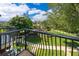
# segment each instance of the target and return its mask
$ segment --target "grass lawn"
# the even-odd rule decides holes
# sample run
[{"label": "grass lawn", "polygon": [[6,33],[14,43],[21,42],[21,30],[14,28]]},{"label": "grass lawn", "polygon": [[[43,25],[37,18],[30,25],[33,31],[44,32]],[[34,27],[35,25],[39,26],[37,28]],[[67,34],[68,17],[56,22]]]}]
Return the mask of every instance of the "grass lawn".
[{"label": "grass lawn", "polygon": [[[73,44],[73,46],[75,49],[78,45],[79,47],[79,42],[75,41],[74,42],[75,43],[71,43],[73,42],[71,40],[67,39],[61,38],[62,39],[60,40],[60,38],[58,38],[58,36],[55,40],[55,37],[50,38],[50,36],[48,39],[44,38],[40,37],[42,38],[36,37],[32,38],[34,37],[30,37],[30,39],[29,37],[27,41],[32,43],[35,44],[50,45],[51,47],[51,45],[56,46],[54,45],[58,46],[62,45],[60,46],[66,46],[64,45],[68,44],[66,45],[71,47],[72,45]],[[61,44],[60,43],[60,42],[61,40]],[[67,40],[67,42],[65,41]]]},{"label": "grass lawn", "polygon": [[58,30],[50,29],[52,30],[48,31],[49,33],[60,34],[68,36],[72,36],[76,37],[76,34],[74,34],[62,31]]},{"label": "grass lawn", "polygon": [[0,29],[0,33],[6,32],[6,30]]},{"label": "grass lawn", "polygon": [[[40,36],[41,37],[32,37],[28,38],[28,40],[26,41],[28,41],[35,44],[40,43],[38,44],[49,45],[55,45],[60,46],[60,41],[61,43],[61,45],[64,46],[67,44],[67,46],[71,46],[73,44],[75,46],[79,46],[79,42],[75,41],[74,42],[74,43],[71,42],[73,41],[68,39],[62,38],[60,39],[59,37],[55,37],[57,38],[53,37],[51,38],[49,35],[48,38],[46,34],[44,37],[41,33]],[[76,34],[73,34],[61,31],[57,30],[53,30],[53,28],[51,31],[47,31],[50,33],[61,34],[68,36],[76,36]],[[67,41],[67,42],[66,43],[66,41]]]}]

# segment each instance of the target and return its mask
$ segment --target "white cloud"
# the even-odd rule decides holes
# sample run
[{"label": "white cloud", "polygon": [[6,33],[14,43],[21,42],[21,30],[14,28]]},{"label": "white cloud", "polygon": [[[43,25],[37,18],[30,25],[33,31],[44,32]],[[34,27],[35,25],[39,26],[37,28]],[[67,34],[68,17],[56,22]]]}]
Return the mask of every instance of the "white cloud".
[{"label": "white cloud", "polygon": [[35,8],[31,8],[33,9],[29,10],[28,14],[30,15],[31,14],[40,13],[42,11]]},{"label": "white cloud", "polygon": [[42,11],[39,13],[44,15],[48,13],[45,11]]},{"label": "white cloud", "polygon": [[51,13],[53,12],[52,9],[49,9],[48,12]]},{"label": "white cloud", "polygon": [[6,21],[11,20],[9,19],[17,15],[22,15],[23,13],[28,11],[29,16],[30,15],[33,14],[37,14],[32,17],[32,21],[42,21],[47,19],[47,14],[46,16],[47,12],[39,9],[33,8],[31,9],[26,5],[24,3],[19,5],[20,6],[16,6],[16,4],[6,3],[2,4],[0,4],[0,15],[1,13],[0,21]]},{"label": "white cloud", "polygon": [[37,14],[33,16],[32,17],[32,21],[42,21],[47,19],[47,12],[39,9],[33,8],[32,9],[28,11],[29,16],[30,15],[33,14]]},{"label": "white cloud", "polygon": [[7,3],[3,3],[5,4],[0,4],[0,15],[1,13],[0,21],[7,21],[12,17],[16,16],[17,15],[21,15],[25,12],[26,12],[30,9],[27,5],[23,4],[22,4],[18,6],[15,4]]},{"label": "white cloud", "polygon": [[46,14],[46,11],[40,10],[35,8],[31,8],[33,9],[29,10],[28,14],[30,15],[31,14],[36,14],[37,13],[38,14],[42,13],[40,14]]},{"label": "white cloud", "polygon": [[32,17],[32,21],[42,21],[47,20],[48,16],[46,15],[38,14]]}]

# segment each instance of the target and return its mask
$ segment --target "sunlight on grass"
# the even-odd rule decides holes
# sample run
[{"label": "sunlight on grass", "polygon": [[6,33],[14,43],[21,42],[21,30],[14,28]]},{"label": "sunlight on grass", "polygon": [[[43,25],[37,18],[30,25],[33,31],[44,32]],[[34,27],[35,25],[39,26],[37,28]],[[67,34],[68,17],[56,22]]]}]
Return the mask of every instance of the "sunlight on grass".
[{"label": "sunlight on grass", "polygon": [[[29,37],[31,38],[28,38],[27,42],[29,42],[35,44],[37,44],[48,45],[52,46],[52,45],[56,46],[54,45],[60,46],[60,38],[58,37],[57,36],[55,40],[55,37],[50,38],[52,37],[50,37],[46,39],[44,36],[44,38],[40,37],[42,38],[37,37],[35,38]],[[66,45],[64,44],[70,45],[68,44],[73,42],[72,41],[68,39],[61,38],[61,45],[64,46]],[[67,42],[64,41],[67,40]]]},{"label": "sunlight on grass", "polygon": [[6,30],[0,29],[0,33],[6,32]]},{"label": "sunlight on grass", "polygon": [[68,33],[63,31],[51,29],[52,30],[48,31],[49,33],[60,34],[70,36],[76,36],[76,34]]}]

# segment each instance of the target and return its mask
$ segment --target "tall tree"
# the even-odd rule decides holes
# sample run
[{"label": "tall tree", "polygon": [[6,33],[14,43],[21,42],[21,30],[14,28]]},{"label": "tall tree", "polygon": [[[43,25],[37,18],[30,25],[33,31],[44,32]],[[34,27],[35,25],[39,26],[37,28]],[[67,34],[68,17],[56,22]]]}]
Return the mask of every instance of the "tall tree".
[{"label": "tall tree", "polygon": [[13,17],[9,22],[10,25],[16,27],[17,29],[28,28],[32,28],[32,22],[29,17],[23,16],[15,16],[17,17]]},{"label": "tall tree", "polygon": [[67,4],[69,3],[65,4],[60,3],[62,4],[53,4],[49,3],[49,8],[51,8],[53,12],[51,13],[49,17],[50,18],[49,22],[50,20],[54,23],[52,24],[57,26],[54,26],[58,29],[62,29],[66,31],[73,32],[79,32],[79,4]]}]

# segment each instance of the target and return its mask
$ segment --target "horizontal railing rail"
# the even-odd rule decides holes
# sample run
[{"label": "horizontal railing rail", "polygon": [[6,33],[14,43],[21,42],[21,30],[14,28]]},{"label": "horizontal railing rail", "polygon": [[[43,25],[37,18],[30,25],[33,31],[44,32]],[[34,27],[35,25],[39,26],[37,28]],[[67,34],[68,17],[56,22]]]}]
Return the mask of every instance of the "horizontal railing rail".
[{"label": "horizontal railing rail", "polygon": [[[3,33],[0,33],[0,53],[4,55],[4,52],[6,52],[6,55],[8,53],[8,55],[17,55],[22,52],[22,51],[27,50],[31,53],[36,56],[78,56],[79,54],[79,38],[78,37],[68,36],[56,34],[52,33],[52,34],[45,32],[34,29],[22,29],[20,30],[16,30]],[[7,51],[11,51],[11,52],[7,52]]]},{"label": "horizontal railing rail", "polygon": [[46,32],[35,30],[30,31],[37,34],[34,34],[37,36],[35,37],[31,37],[31,35],[28,39],[27,37],[27,41],[28,45],[27,44],[28,47],[27,48],[33,53],[35,54],[33,55],[42,56],[68,56],[66,55],[72,56],[77,55],[75,56],[79,55],[78,51],[79,53],[79,47],[78,49],[79,45],[79,38],[78,37],[68,36],[56,34],[51,34]]},{"label": "horizontal railing rail", "polygon": [[79,41],[79,38],[78,37],[68,36],[60,34],[56,34],[52,33],[52,34],[47,32],[39,31],[35,31],[31,30],[34,32],[36,32],[49,35],[59,37],[68,39],[75,40]]}]

